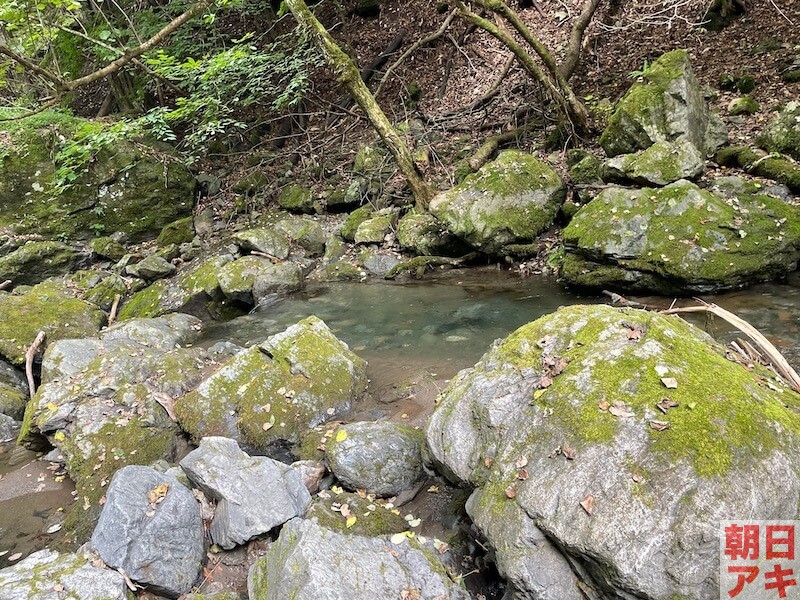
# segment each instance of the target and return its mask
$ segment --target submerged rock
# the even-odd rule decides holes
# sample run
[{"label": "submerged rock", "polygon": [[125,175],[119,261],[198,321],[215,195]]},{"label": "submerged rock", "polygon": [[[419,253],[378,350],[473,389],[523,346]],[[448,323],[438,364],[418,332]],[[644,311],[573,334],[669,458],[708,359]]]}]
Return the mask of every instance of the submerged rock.
[{"label": "submerged rock", "polygon": [[62,339],[94,335],[106,321],[106,315],[95,306],[76,298],[60,282],[48,281],[35,286],[22,294],[0,294],[0,355],[15,365],[24,365],[25,353],[41,330],[46,333],[46,344]]},{"label": "submerged rock", "polygon": [[648,148],[656,142],[686,140],[695,146],[703,156],[714,153],[727,139],[726,129],[719,117],[710,111],[699,82],[695,76],[686,50],[674,50],[663,55],[649,66],[641,76],[641,81],[634,84],[618,104],[599,142],[609,156],[632,153]]},{"label": "submerged rock", "polygon": [[758,138],[759,145],[770,152],[778,152],[789,155],[796,160],[800,160],[800,102],[794,101],[788,103],[765,128]]},{"label": "submerged rock", "polygon": [[421,431],[391,422],[356,422],[339,427],[328,445],[326,455],[331,470],[336,477],[351,489],[361,489],[379,496],[393,496],[412,488],[420,482],[424,476],[423,462],[421,454],[423,435]]},{"label": "submerged rock", "polygon": [[107,491],[105,503],[90,543],[108,566],[121,569],[133,580],[168,596],[175,597],[189,592],[199,573],[205,554],[204,532],[199,505],[190,491],[175,479],[144,466],[126,466],[115,474]]},{"label": "submerged rock", "polygon": [[470,595],[458,586],[448,577],[442,564],[429,551],[421,549],[413,539],[396,545],[385,539],[345,535],[325,529],[312,520],[293,519],[284,526],[276,543],[251,568],[248,579],[249,597],[254,600],[318,600],[322,598],[347,598],[353,600],[374,600],[380,598],[414,598],[426,600],[467,599]]},{"label": "submerged rock", "polygon": [[[431,456],[451,478],[477,487],[466,508],[495,550],[499,570],[517,589],[518,597],[576,598],[574,576],[603,596],[665,600],[677,597],[710,598],[719,595],[719,521],[731,515],[761,515],[769,519],[797,519],[800,496],[800,416],[795,410],[800,398],[770,372],[757,366],[752,371],[726,358],[725,349],[677,316],[603,306],[571,306],[524,326],[491,348],[473,368],[461,372],[447,387],[425,433]],[[544,537],[554,545],[538,544]]]},{"label": "submerged rock", "polygon": [[634,190],[615,188],[606,189],[578,212],[563,232],[566,254],[561,271],[562,280],[570,284],[600,289],[649,290],[666,293],[705,292],[738,287],[787,275],[795,269],[800,258],[800,209],[770,196],[741,193],[729,199],[685,181],[679,181],[663,188]]},{"label": "submerged rock", "polygon": [[312,315],[262,343],[244,350],[175,404],[180,426],[198,441],[204,437],[217,435],[233,438],[249,451],[266,451],[272,446],[298,443],[302,434],[317,425],[343,416],[364,393],[366,386],[366,363],[333,335],[323,321]]},{"label": "submerged rock", "polygon": [[504,246],[509,244],[531,242],[551,224],[565,198],[566,191],[563,183],[555,171],[532,155],[513,150],[501,152],[496,160],[482,167],[478,172],[468,176],[462,183],[434,197],[429,210],[449,231],[475,248],[489,254],[497,253]]},{"label": "submerged rock", "polygon": [[4,600],[59,600],[63,598],[86,600],[128,600],[130,596],[123,576],[116,571],[93,566],[89,557],[82,554],[62,553],[47,549],[33,553],[18,563],[0,571],[0,597]]},{"label": "submerged rock", "polygon": [[227,549],[243,544],[258,535],[265,533],[295,517],[303,516],[312,498],[300,477],[300,473],[289,466],[266,457],[250,456],[241,450],[235,440],[219,437],[205,437],[198,448],[187,455],[180,463],[193,486],[201,490],[209,498],[218,501],[210,531],[213,542]]}]

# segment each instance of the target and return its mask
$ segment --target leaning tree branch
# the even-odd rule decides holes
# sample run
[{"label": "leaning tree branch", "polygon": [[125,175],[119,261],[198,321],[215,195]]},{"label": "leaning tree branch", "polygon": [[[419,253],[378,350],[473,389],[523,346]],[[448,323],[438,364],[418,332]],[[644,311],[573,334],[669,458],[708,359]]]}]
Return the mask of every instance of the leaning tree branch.
[{"label": "leaning tree branch", "polygon": [[572,102],[553,79],[544,72],[529,53],[510,35],[502,30],[495,24],[468,9],[462,0],[456,0],[456,4],[459,10],[459,14],[467,21],[484,30],[497,39],[513,52],[522,66],[534,80],[544,87],[548,94],[558,106],[560,111],[577,130],[585,130],[587,121],[586,110],[572,94]]},{"label": "leaning tree branch", "polygon": [[66,82],[64,87],[68,91],[72,91],[80,87],[93,83],[118,71],[126,65],[145,53],[161,44],[173,33],[185,23],[199,14],[212,4],[213,0],[201,0],[197,4],[174,19],[159,31],[137,47],[125,51],[121,56],[102,68],[82,77]]},{"label": "leaning tree branch", "polygon": [[0,45],[0,53],[7,56],[25,68],[35,73],[48,80],[58,88],[63,89],[65,85],[65,81],[57,75],[41,67],[25,57],[15,52],[6,46],[1,44]]},{"label": "leaning tree branch", "polygon": [[559,71],[566,80],[570,79],[574,73],[581,59],[582,50],[585,31],[592,20],[596,12],[601,0],[585,0],[582,11],[573,24],[564,60],[560,66]]},{"label": "leaning tree branch", "polygon": [[420,48],[440,38],[446,31],[452,22],[458,11],[454,9],[450,13],[437,31],[425,37],[420,39],[407,49],[386,71],[378,85],[374,95],[377,100],[384,86],[393,72],[410,56]]},{"label": "leaning tree branch", "polygon": [[327,61],[341,83],[368,117],[372,125],[388,148],[409,186],[419,207],[426,210],[434,194],[433,188],[422,176],[415,163],[408,147],[380,107],[362,79],[357,67],[349,56],[342,50],[319,20],[315,17],[303,0],[285,0],[287,6],[301,27],[307,31],[325,56]]}]

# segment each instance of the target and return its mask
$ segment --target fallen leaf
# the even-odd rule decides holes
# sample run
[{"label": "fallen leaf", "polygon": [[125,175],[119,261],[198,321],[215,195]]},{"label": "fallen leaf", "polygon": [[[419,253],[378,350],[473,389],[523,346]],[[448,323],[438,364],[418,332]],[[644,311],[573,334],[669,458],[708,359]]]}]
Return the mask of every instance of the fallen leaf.
[{"label": "fallen leaf", "polygon": [[632,480],[637,483],[640,483],[643,479],[642,475],[641,475],[638,473],[634,473],[632,476]]},{"label": "fallen leaf", "polygon": [[567,444],[564,444],[561,449],[562,454],[564,455],[566,459],[570,460],[574,460],[575,456],[575,451],[572,447]]},{"label": "fallen leaf", "polygon": [[46,531],[47,534],[52,534],[57,532],[62,528],[62,524],[58,523],[57,524],[51,525]]},{"label": "fallen leaf", "polygon": [[621,418],[625,418],[634,416],[634,414],[623,407],[611,406],[608,410],[611,414],[617,417]]},{"label": "fallen leaf", "polygon": [[518,474],[518,479],[523,481],[528,479],[529,475],[526,469],[519,469]]},{"label": "fallen leaf", "polygon": [[357,517],[353,516],[348,516],[346,520],[346,528],[350,528],[356,523],[357,519]]},{"label": "fallen leaf", "polygon": [[391,536],[390,541],[392,544],[397,545],[404,543],[407,538],[407,537],[404,532],[400,532],[402,533],[397,533]]},{"label": "fallen leaf", "polygon": [[401,600],[419,600],[421,597],[420,592],[415,589],[411,588],[407,589],[401,591]]},{"label": "fallen leaf", "polygon": [[62,584],[58,583],[53,586],[53,591],[57,592],[61,592],[64,591],[64,587]]},{"label": "fallen leaf", "polygon": [[18,560],[22,557],[22,553],[15,553],[8,557],[8,561],[11,562],[17,561]]},{"label": "fallen leaf", "polygon": [[416,518],[409,521],[408,522],[409,526],[413,528],[414,528],[418,527],[421,523],[422,522],[420,518]]},{"label": "fallen leaf", "polygon": [[512,484],[505,488],[505,493],[507,497],[511,499],[515,498],[517,494],[515,486]]},{"label": "fallen leaf", "polygon": [[268,422],[264,422],[262,425],[262,429],[265,431],[267,431],[273,427],[275,425],[272,423]]},{"label": "fallen leaf", "polygon": [[649,424],[651,428],[657,431],[663,431],[669,428],[670,426],[669,422],[664,421],[650,420]]},{"label": "fallen leaf", "polygon": [[543,375],[540,379],[538,385],[538,387],[543,389],[551,386],[553,382],[552,378],[547,375]]},{"label": "fallen leaf", "polygon": [[152,505],[159,503],[163,500],[167,493],[169,489],[169,483],[164,483],[148,491],[147,496],[148,502]]},{"label": "fallen leaf", "polygon": [[540,390],[535,391],[533,395],[534,400],[537,400],[547,391],[543,389],[538,389]]},{"label": "fallen leaf", "polygon": [[661,365],[657,365],[656,367],[655,365],[655,370],[660,378],[666,376],[669,371],[669,368],[665,366]]},{"label": "fallen leaf", "polygon": [[595,497],[592,495],[587,495],[580,503],[581,506],[590,517],[592,515],[595,503]]},{"label": "fallen leaf", "polygon": [[520,457],[516,460],[515,465],[517,469],[519,469],[524,468],[528,463],[528,461],[526,457]]},{"label": "fallen leaf", "polygon": [[599,402],[598,406],[601,410],[606,411],[609,409],[610,405],[607,401],[603,400]]},{"label": "fallen leaf", "polygon": [[347,518],[351,516],[351,512],[348,504],[342,504],[339,510],[343,517]]},{"label": "fallen leaf", "polygon": [[669,377],[669,378],[665,377],[661,377],[661,381],[666,388],[671,389],[677,389],[678,385],[678,383],[677,379]]},{"label": "fallen leaf", "polygon": [[493,461],[491,457],[486,457],[484,460],[484,466],[487,468],[491,468]]},{"label": "fallen leaf", "polygon": [[342,442],[347,439],[347,434],[346,430],[340,428],[337,432],[335,438],[336,443]]},{"label": "fallen leaf", "polygon": [[696,402],[691,402],[687,404],[687,406],[690,410],[694,410],[697,404]]},{"label": "fallen leaf", "polygon": [[666,414],[668,409],[678,407],[679,403],[669,398],[665,397],[659,402],[656,405],[662,413]]},{"label": "fallen leaf", "polygon": [[429,493],[436,494],[440,493],[440,489],[438,486],[434,485],[433,485],[429,487],[427,491]]}]

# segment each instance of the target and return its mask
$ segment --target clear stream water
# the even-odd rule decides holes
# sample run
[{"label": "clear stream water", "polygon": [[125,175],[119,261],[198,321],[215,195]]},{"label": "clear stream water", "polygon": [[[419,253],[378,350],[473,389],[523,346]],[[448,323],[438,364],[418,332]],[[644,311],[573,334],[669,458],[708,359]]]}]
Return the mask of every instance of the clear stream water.
[{"label": "clear stream water", "polygon": [[[207,346],[219,341],[231,341],[243,346],[258,342],[309,315],[321,317],[336,334],[369,363],[370,390],[375,399],[365,404],[353,418],[380,417],[405,418],[416,424],[423,423],[433,403],[430,397],[399,399],[387,409],[386,397],[395,386],[422,373],[433,382],[433,394],[459,370],[474,364],[495,339],[502,338],[520,326],[567,304],[607,302],[605,296],[581,295],[570,292],[551,279],[539,277],[521,278],[506,271],[487,268],[445,272],[421,281],[317,284],[232,321],[207,325],[200,343]],[[59,486],[52,485],[46,462],[30,462],[33,455],[7,449],[0,451],[0,553],[0,569],[15,552],[26,554],[52,543],[54,536],[44,533],[56,516],[57,508],[68,505],[71,490],[67,480]],[[795,367],[800,367],[800,273],[785,282],[753,287],[708,298],[749,321],[767,335]],[[700,314],[688,318],[725,342],[740,336],[721,320],[709,321]],[[661,297],[629,297],[652,307],[667,308],[673,299]],[[692,299],[682,299],[681,304],[690,304]]]}]

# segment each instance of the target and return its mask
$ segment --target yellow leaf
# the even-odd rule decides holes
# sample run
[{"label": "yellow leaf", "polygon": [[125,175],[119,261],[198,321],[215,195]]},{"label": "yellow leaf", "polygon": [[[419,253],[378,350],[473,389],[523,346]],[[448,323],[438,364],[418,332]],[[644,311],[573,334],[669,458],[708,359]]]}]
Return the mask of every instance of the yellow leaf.
[{"label": "yellow leaf", "polygon": [[397,545],[404,543],[407,538],[406,534],[401,532],[402,533],[397,533],[393,535],[390,539],[391,543]]},{"label": "yellow leaf", "polygon": [[533,396],[535,400],[537,400],[547,391],[544,389],[540,389],[540,390],[535,391]]},{"label": "yellow leaf", "polygon": [[357,519],[355,516],[351,516],[347,518],[346,523],[346,528],[350,528],[356,523]]},{"label": "yellow leaf", "polygon": [[343,429],[339,429],[336,434],[335,440],[338,444],[338,442],[342,442],[347,439],[347,432]]},{"label": "yellow leaf", "polygon": [[59,406],[52,402],[47,404],[47,409],[51,411],[53,411],[57,410],[58,407]]}]

